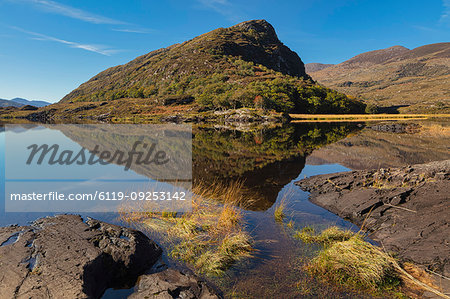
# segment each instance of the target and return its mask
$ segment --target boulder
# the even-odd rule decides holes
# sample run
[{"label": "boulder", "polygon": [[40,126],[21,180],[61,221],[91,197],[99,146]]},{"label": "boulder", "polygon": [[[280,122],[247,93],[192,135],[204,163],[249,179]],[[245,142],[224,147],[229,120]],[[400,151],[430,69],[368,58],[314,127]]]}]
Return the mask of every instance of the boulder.
[{"label": "boulder", "polygon": [[172,269],[168,269],[161,272],[140,276],[136,292],[130,295],[128,299],[152,298],[157,299],[171,299],[175,298],[192,299],[214,299],[221,298],[207,283],[194,275],[184,273],[180,271]]},{"label": "boulder", "polygon": [[0,228],[0,298],[100,298],[107,288],[132,287],[140,275],[157,261],[162,252],[161,248],[141,232],[131,229],[109,224],[89,218],[85,222],[79,215],[61,215],[39,219],[29,226],[12,226]]}]

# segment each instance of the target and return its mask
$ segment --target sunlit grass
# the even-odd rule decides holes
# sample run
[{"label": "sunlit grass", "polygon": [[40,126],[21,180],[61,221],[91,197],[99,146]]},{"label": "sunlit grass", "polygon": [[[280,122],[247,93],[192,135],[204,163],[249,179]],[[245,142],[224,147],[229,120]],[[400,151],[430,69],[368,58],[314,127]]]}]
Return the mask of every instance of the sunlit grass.
[{"label": "sunlit grass", "polygon": [[314,243],[318,243],[324,245],[329,245],[336,242],[341,241],[348,241],[351,237],[355,235],[352,231],[346,230],[342,230],[335,226],[332,226],[324,230],[319,234],[315,234],[314,227],[308,226],[300,230],[295,233],[294,237],[295,237],[301,240],[305,243],[309,244]]},{"label": "sunlit grass", "polygon": [[413,290],[427,290],[440,296],[444,295],[433,284],[429,275],[412,264],[405,263],[402,268],[396,259],[380,248],[371,244],[364,240],[364,236],[361,232],[355,233],[349,230],[343,230],[333,226],[324,230],[318,235],[312,227],[307,227],[295,232],[294,236],[306,243],[320,244],[322,248],[314,258],[305,265],[305,269],[314,277],[348,288],[367,291],[374,294],[388,295],[394,297],[405,297],[404,291],[409,292]]},{"label": "sunlit grass", "polygon": [[286,216],[285,211],[285,204],[286,203],[282,202],[277,206],[275,207],[274,214],[275,221],[281,223]]},{"label": "sunlit grass", "polygon": [[151,213],[151,203],[147,206],[142,207],[139,211],[130,211],[125,208],[119,212],[123,220],[130,222],[143,224],[150,230],[159,234],[169,255],[173,258],[188,263],[201,273],[219,275],[223,275],[226,270],[236,262],[251,257],[253,240],[245,228],[241,206],[251,201],[243,190],[242,184],[238,182],[225,185],[217,183],[208,185],[197,182],[192,189],[193,196],[192,201],[192,211],[179,214],[173,213]]}]

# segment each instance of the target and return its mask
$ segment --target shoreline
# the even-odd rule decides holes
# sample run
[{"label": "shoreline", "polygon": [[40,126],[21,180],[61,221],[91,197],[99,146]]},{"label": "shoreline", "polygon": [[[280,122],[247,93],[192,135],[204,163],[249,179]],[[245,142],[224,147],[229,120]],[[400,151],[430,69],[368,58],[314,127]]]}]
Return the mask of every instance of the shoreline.
[{"label": "shoreline", "polygon": [[446,239],[449,225],[447,218],[449,213],[448,198],[450,191],[450,160],[440,161],[392,169],[385,169],[366,171],[354,171],[324,175],[313,176],[296,182],[303,190],[310,192],[310,201],[345,219],[350,221],[368,232],[371,239],[377,242],[387,250],[395,253],[404,261],[410,261],[447,277],[450,273],[450,247]]}]

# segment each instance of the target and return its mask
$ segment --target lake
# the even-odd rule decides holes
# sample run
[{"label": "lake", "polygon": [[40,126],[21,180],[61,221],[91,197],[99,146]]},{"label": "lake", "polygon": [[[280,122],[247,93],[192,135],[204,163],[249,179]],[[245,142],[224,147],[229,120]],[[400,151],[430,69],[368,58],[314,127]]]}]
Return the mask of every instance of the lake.
[{"label": "lake", "polygon": [[[439,128],[446,127],[445,123],[420,121],[418,126],[408,125],[417,129],[394,130],[371,123],[305,123],[259,128],[232,129],[227,127],[196,126],[192,127],[192,172],[194,184],[197,180],[205,184],[213,184],[215,180],[227,183],[239,181],[257,199],[245,206],[244,215],[247,229],[255,240],[256,255],[249,260],[236,264],[222,278],[208,277],[210,281],[219,287],[228,296],[261,298],[266,297],[294,297],[300,290],[309,296],[324,296],[347,297],[354,294],[341,293],[330,286],[324,286],[305,274],[300,266],[313,255],[316,248],[292,239],[292,231],[274,221],[274,210],[281,201],[286,203],[286,221],[292,221],[296,227],[312,226],[320,230],[333,225],[358,231],[358,227],[309,202],[307,193],[293,184],[296,180],[315,175],[347,171],[353,169],[364,169],[386,167],[395,167],[450,158],[448,143]],[[6,213],[4,190],[2,190],[0,204],[0,225],[18,224],[22,225],[41,217],[55,214],[51,213],[20,212]],[[111,223],[127,225],[119,220],[117,212],[81,214]],[[45,125],[25,125],[15,133],[24,137],[30,129],[46,135]],[[103,298],[124,298],[133,290],[107,290]],[[0,157],[5,157],[5,134],[3,127],[0,133]],[[162,262],[172,266],[183,268],[183,264],[164,256]],[[5,160],[0,158],[1,183],[2,189],[5,182]],[[132,168],[130,176],[145,177],[146,170]],[[61,132],[66,142],[75,143],[79,140],[67,132]],[[109,164],[110,172],[122,167],[118,165]],[[149,231],[144,231],[152,238],[158,240],[156,235]]]}]

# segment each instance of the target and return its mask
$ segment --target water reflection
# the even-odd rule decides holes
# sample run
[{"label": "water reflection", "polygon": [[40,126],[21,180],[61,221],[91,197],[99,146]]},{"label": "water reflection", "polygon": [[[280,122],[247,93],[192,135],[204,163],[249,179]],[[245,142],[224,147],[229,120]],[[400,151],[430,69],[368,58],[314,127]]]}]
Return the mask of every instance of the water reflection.
[{"label": "water reflection", "polygon": [[[209,127],[195,127],[192,131],[192,141],[193,177],[194,183],[211,184],[215,182],[228,183],[235,181],[241,181],[245,191],[251,193],[251,197],[258,199],[246,207],[251,210],[266,210],[273,205],[281,189],[299,175],[305,164],[305,157],[314,149],[341,139],[361,128],[356,124],[317,124],[294,124],[271,128],[266,127],[243,131]],[[50,128],[61,133],[70,141],[90,151],[98,145],[110,151],[123,151],[131,146],[136,138],[148,137],[149,142],[158,135],[163,135],[157,140],[170,144],[164,147],[169,149],[169,154],[177,162],[171,164],[171,168],[157,169],[140,164],[131,164],[131,170],[138,174],[152,179],[167,178],[175,173],[178,178],[190,175],[190,168],[191,162],[190,155],[185,154],[191,150],[186,148],[186,134],[191,135],[191,130],[186,128],[166,130],[157,133],[153,132],[147,132],[148,127],[135,125],[132,131],[127,127],[119,125],[103,125],[99,126],[85,125],[54,125]],[[12,128],[13,133],[27,135],[23,132],[45,129],[50,125],[23,124]],[[181,181],[171,182],[176,185],[184,186],[185,182]],[[5,134],[2,126],[1,136]]]},{"label": "water reflection", "polygon": [[291,124],[274,128],[263,128],[244,132],[236,130],[208,128],[198,128],[193,130],[193,167],[194,183],[198,181],[207,182],[240,180],[252,195],[258,199],[247,208],[253,210],[266,210],[272,206],[276,199],[277,195],[284,186],[294,179],[298,177],[305,165],[305,157],[316,148],[339,140],[354,132],[361,130],[361,126],[354,123],[347,124],[343,123],[334,124],[313,123],[315,124]]}]

